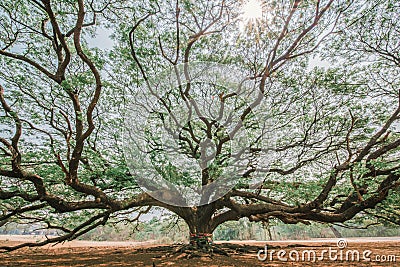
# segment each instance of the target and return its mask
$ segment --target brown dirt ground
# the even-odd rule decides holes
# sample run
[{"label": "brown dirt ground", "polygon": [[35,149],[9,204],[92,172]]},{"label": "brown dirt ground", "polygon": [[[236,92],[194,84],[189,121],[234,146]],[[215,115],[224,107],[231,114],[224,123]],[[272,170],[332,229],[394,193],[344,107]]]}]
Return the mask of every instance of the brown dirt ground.
[{"label": "brown dirt ground", "polygon": [[[53,247],[48,246],[40,248],[26,248],[15,251],[0,254],[0,267],[49,266],[72,266],[76,267],[87,266],[105,266],[109,267],[126,266],[164,266],[195,267],[199,266],[218,267],[234,266],[238,267],[267,266],[271,267],[284,266],[300,267],[307,266],[325,267],[350,266],[354,267],[375,266],[388,266],[392,267],[400,266],[400,238],[391,238],[387,239],[347,239],[348,246],[343,251],[343,255],[349,250],[358,250],[361,256],[364,250],[372,250],[370,263],[365,261],[360,256],[360,261],[329,260],[326,253],[323,260],[320,260],[322,251],[330,248],[337,249],[336,240],[292,241],[248,241],[218,242],[218,247],[228,252],[229,256],[214,254],[199,253],[191,254],[184,252],[166,256],[182,246],[176,245],[155,245],[150,242],[100,242],[74,241]],[[268,251],[278,251],[282,249],[288,253],[293,250],[297,250],[300,254],[300,261],[291,261],[283,262],[278,260],[275,252],[272,260],[261,261],[257,259],[257,251],[263,248],[268,243]],[[301,253],[305,250],[316,250],[317,262],[301,261]],[[0,246],[17,244],[21,242],[8,238],[0,240]],[[392,259],[381,262],[377,261],[379,256],[383,259],[390,255],[396,255],[396,262]]]}]

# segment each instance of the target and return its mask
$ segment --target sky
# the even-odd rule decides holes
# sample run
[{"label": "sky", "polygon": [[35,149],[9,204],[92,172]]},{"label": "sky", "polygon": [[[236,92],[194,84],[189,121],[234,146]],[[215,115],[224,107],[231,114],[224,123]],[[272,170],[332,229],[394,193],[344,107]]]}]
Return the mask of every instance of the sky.
[{"label": "sky", "polygon": [[[112,31],[112,30],[101,27],[97,27],[96,33],[96,37],[94,38],[88,39],[89,46],[92,47],[98,47],[96,48],[111,50],[114,44],[114,40],[112,40],[111,36],[113,32]],[[314,58],[311,58],[309,64],[308,69],[311,69],[315,67],[321,67],[326,68],[330,66],[330,62],[322,60],[318,57]]]}]

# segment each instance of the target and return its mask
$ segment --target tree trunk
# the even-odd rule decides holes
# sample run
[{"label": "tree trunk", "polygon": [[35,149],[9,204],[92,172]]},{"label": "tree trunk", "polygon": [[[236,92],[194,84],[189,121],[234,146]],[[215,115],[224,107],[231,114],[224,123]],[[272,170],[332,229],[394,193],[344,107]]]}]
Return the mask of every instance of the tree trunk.
[{"label": "tree trunk", "polygon": [[211,218],[215,210],[213,204],[208,204],[208,205],[190,208],[190,209],[186,214],[184,218],[185,222],[188,224],[190,233],[190,244],[198,248],[206,248],[211,246],[213,242],[212,234],[215,229],[211,226]]},{"label": "tree trunk", "polygon": [[330,228],[333,233],[334,234],[336,238],[342,238],[342,236],[340,232],[333,226],[331,224]]}]

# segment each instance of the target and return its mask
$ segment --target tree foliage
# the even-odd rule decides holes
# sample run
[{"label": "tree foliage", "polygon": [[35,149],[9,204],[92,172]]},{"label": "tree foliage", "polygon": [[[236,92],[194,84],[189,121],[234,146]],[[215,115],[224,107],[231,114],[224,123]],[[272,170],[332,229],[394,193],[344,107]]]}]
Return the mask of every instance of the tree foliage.
[{"label": "tree foliage", "polygon": [[[364,214],[396,224],[400,223],[398,210],[399,192],[400,98],[399,83],[399,4],[395,1],[344,1],[338,0],[294,1],[263,1],[263,17],[256,21],[246,21],[241,14],[241,1],[134,1],[84,1],[17,0],[0,2],[0,101],[2,106],[0,136],[0,223],[34,223],[60,232],[60,236],[42,242],[3,249],[8,250],[28,246],[36,246],[73,239],[107,222],[124,219],[133,221],[154,206],[165,208],[184,219],[192,233],[212,233],[221,223],[247,218],[251,221],[268,221],[273,217],[285,223],[310,222],[343,223]],[[196,61],[221,63],[243,70],[243,74],[256,88],[245,102],[227,88],[214,99],[221,105],[225,101],[236,101],[238,115],[248,133],[250,155],[261,158],[257,167],[247,166],[246,171],[235,174],[235,187],[217,200],[201,206],[176,206],[153,197],[139,188],[135,171],[129,168],[123,154],[124,112],[143,84],[148,85],[151,78],[179,65]],[[207,127],[211,123],[205,119],[198,122],[198,133],[187,126],[187,134],[179,139],[187,149],[183,156],[194,153],[202,127]],[[192,175],[175,176],[184,169],[171,162],[168,168],[158,168],[157,172],[187,185],[194,184]],[[113,48],[103,50],[92,44],[93,37],[106,29],[113,31]],[[224,147],[229,145],[220,127],[209,128],[215,143]],[[188,101],[195,92],[170,90],[167,97]],[[203,185],[211,184],[219,175],[217,171],[200,177]],[[330,64],[325,67],[311,67],[317,59]],[[215,156],[216,170],[223,170],[225,166]],[[172,116],[171,106],[163,105],[163,113]],[[260,118],[256,127],[252,122],[252,114]],[[248,180],[258,178],[256,188]],[[266,140],[260,132],[269,132]]]}]

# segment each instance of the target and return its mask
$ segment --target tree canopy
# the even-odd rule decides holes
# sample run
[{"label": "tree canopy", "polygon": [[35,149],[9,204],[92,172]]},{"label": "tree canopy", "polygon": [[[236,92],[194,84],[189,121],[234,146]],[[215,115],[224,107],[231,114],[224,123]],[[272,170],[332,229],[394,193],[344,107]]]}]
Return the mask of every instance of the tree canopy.
[{"label": "tree canopy", "polygon": [[[162,207],[178,215],[187,223],[192,234],[210,234],[222,223],[245,218],[257,222],[275,218],[289,224],[310,222],[341,223],[366,215],[399,225],[400,131],[400,54],[399,22],[400,4],[396,1],[302,0],[280,1],[181,0],[171,1],[151,1],[17,0],[0,2],[0,100],[2,108],[0,115],[0,225],[8,223],[34,223],[41,227],[58,230],[60,235],[41,242],[1,248],[6,250],[70,240],[110,221],[136,220],[153,207]],[[99,34],[112,32],[113,47],[101,48]]]}]

